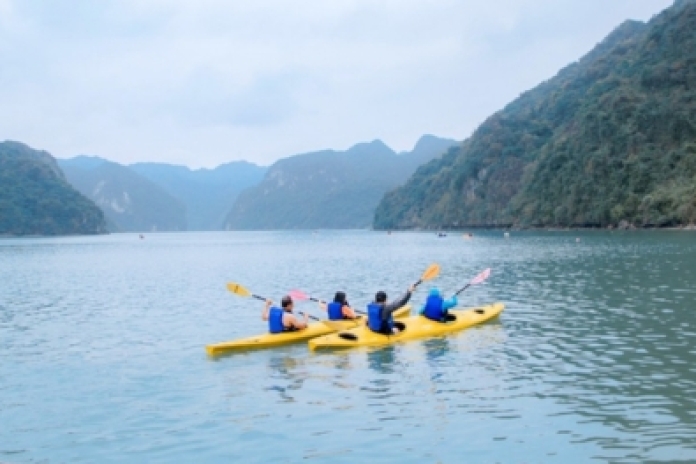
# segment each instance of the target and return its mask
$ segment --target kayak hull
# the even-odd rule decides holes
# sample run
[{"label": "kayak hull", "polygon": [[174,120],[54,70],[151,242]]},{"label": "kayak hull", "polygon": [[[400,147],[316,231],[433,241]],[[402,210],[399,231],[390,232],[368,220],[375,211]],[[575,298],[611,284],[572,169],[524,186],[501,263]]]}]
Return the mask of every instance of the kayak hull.
[{"label": "kayak hull", "polygon": [[[205,347],[208,355],[214,356],[228,352],[235,351],[269,348],[279,346],[305,341],[317,337],[333,333],[339,330],[347,330],[364,325],[364,318],[361,317],[355,320],[325,321],[310,323],[307,328],[301,330],[285,332],[276,334],[267,333],[241,339],[213,344],[210,344]],[[407,317],[410,313],[411,309],[411,305],[406,305],[395,312],[395,317]]]},{"label": "kayak hull", "polygon": [[365,326],[361,326],[347,330],[314,338],[309,341],[309,348],[313,350],[326,349],[337,349],[361,346],[376,346],[387,345],[404,341],[443,335],[461,330],[485,322],[498,316],[504,310],[504,303],[495,303],[490,305],[467,309],[460,309],[450,310],[449,314],[454,316],[455,320],[444,323],[436,322],[419,315],[406,318],[400,321],[405,324],[405,329],[398,334],[386,335],[375,333]]}]

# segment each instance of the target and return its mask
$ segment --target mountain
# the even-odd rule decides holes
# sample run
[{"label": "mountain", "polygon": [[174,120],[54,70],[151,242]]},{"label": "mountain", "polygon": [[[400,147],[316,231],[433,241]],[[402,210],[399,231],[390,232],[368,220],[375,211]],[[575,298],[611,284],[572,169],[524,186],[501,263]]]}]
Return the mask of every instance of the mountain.
[{"label": "mountain", "polygon": [[423,136],[411,152],[397,154],[380,140],[358,144],[344,152],[328,150],[297,155],[280,160],[270,167],[261,183],[240,193],[225,222],[225,229],[293,229],[316,228],[363,228],[369,226],[376,206],[386,191],[395,187],[405,181],[419,165],[444,152],[457,142],[432,136]]},{"label": "mountain", "polygon": [[139,163],[130,165],[131,169],[156,184],[174,197],[180,200],[186,207],[186,218],[189,230],[221,230],[226,215],[232,206],[238,194],[243,190],[259,183],[263,178],[267,169],[245,161],[223,164],[214,169],[204,169],[192,170],[187,167],[158,163]]},{"label": "mountain", "polygon": [[156,185],[125,166],[95,157],[80,156],[69,160],[58,160],[60,165],[70,183],[83,194],[94,201],[102,210],[112,229],[118,231],[175,231],[186,230],[185,208],[183,204]]},{"label": "mountain", "polygon": [[696,33],[696,0],[681,0],[646,23],[626,21],[585,57],[560,71],[556,76],[524,94],[488,119],[458,148],[418,169],[405,185],[388,193],[377,208],[373,223],[375,228],[436,228],[472,226],[562,226],[583,227],[672,226],[696,222]]},{"label": "mountain", "polygon": [[7,141],[0,143],[0,235],[47,235],[92,234],[106,233],[106,226],[102,212],[93,203],[71,187],[53,157],[45,151],[38,151],[18,142]]}]

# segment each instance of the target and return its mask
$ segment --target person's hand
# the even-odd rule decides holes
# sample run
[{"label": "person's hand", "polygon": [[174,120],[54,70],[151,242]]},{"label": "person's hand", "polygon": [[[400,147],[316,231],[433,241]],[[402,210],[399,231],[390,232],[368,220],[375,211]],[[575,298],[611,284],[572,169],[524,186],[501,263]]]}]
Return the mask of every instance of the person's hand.
[{"label": "person's hand", "polygon": [[411,284],[408,290],[409,293],[413,293],[415,291],[416,287],[416,285],[415,284]]},{"label": "person's hand", "polygon": [[273,303],[273,301],[269,299],[266,299],[265,302],[267,306],[271,306]]}]

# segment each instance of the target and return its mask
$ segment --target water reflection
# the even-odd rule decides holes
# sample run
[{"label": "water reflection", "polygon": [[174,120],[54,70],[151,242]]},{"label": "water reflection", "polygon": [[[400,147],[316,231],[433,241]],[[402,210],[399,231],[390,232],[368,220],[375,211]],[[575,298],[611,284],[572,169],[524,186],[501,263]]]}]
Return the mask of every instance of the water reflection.
[{"label": "water reflection", "polygon": [[295,400],[293,393],[301,389],[308,376],[304,365],[304,361],[296,357],[288,355],[276,355],[274,354],[268,357],[268,378],[270,384],[265,389],[269,391],[276,391],[284,402],[294,402]]},{"label": "water reflection", "polygon": [[396,356],[395,358],[396,348],[393,344],[388,346],[368,349],[367,354],[368,366],[375,371],[382,374],[391,374],[395,372],[395,366]]},{"label": "water reflection", "polygon": [[443,337],[441,338],[435,338],[423,341],[422,345],[425,349],[426,357],[430,365],[436,365],[439,359],[447,355],[451,349],[451,344],[448,337]]}]

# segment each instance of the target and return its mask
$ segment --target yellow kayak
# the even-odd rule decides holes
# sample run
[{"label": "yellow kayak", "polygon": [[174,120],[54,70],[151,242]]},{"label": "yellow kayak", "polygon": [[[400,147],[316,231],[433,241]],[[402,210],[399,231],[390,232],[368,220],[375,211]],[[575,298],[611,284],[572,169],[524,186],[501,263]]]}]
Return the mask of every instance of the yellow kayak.
[{"label": "yellow kayak", "polygon": [[468,309],[449,310],[450,317],[454,316],[453,320],[445,323],[436,322],[419,315],[400,320],[406,326],[400,333],[391,335],[385,335],[374,332],[364,325],[313,339],[308,342],[311,350],[323,349],[346,348],[360,346],[373,346],[386,345],[402,341],[442,335],[482,323],[499,315],[504,310],[504,303],[495,303],[490,305]]},{"label": "yellow kayak", "polygon": [[[307,328],[301,330],[284,332],[275,334],[268,333],[236,340],[207,345],[205,350],[209,355],[213,356],[221,354],[225,352],[243,350],[266,348],[294,343],[304,341],[316,337],[333,333],[338,330],[346,330],[358,327],[365,324],[365,320],[362,316],[354,320],[326,321],[322,321],[309,324]],[[395,313],[395,317],[406,317],[410,314],[411,308],[410,304],[398,309]]]}]

